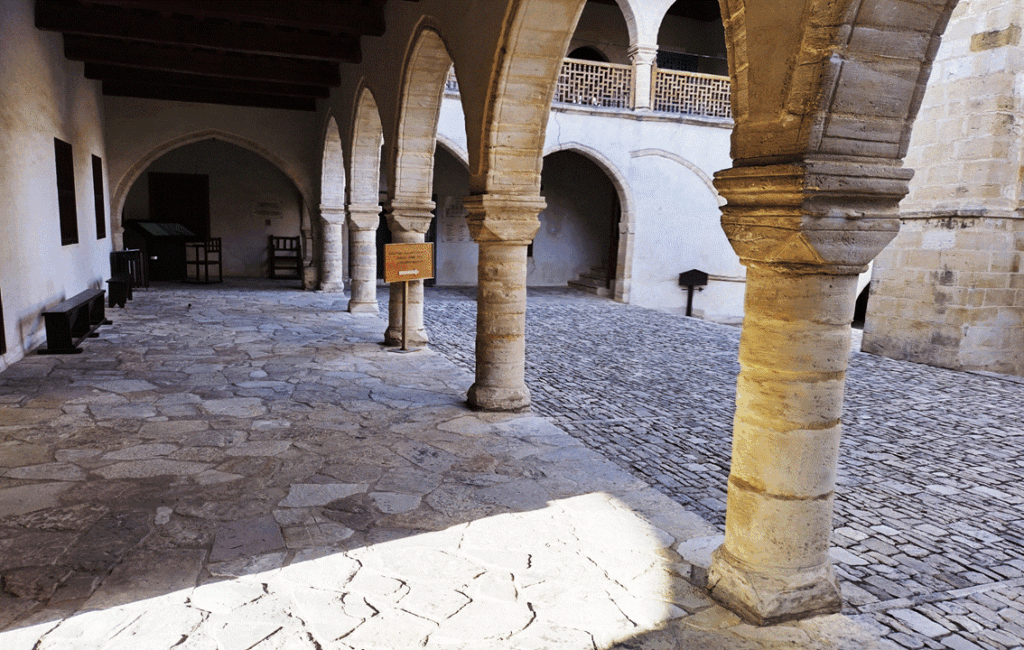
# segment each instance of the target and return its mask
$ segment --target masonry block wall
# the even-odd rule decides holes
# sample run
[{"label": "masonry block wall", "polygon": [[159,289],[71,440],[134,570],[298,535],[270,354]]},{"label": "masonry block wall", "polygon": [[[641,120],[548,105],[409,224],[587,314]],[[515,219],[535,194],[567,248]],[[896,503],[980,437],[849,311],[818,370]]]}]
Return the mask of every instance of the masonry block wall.
[{"label": "masonry block wall", "polygon": [[1020,4],[993,0],[972,0],[959,3],[947,29],[913,134],[906,165],[917,170],[908,196],[901,206],[901,233],[875,261],[863,346],[864,351],[943,367],[1024,375],[1024,278],[1020,271],[1024,248],[1024,207],[1021,190],[1024,168],[1022,85],[1024,78],[1024,48],[1020,42],[1024,15]]}]

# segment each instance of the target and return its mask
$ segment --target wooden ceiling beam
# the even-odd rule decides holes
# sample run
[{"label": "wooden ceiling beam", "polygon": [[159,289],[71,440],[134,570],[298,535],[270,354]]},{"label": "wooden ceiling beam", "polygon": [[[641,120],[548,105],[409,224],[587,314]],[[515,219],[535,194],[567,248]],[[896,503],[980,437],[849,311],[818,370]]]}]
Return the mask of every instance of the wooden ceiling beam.
[{"label": "wooden ceiling beam", "polygon": [[149,83],[155,85],[232,92],[250,92],[259,94],[317,98],[329,98],[330,92],[326,86],[321,86],[250,80],[221,77],[213,77],[157,70],[149,70],[104,64],[86,63],[84,73],[87,79],[133,83]]},{"label": "wooden ceiling beam", "polygon": [[167,18],[141,13],[104,8],[90,8],[72,0],[36,0],[36,28],[78,35],[121,38],[133,41],[166,44],[256,54],[262,54],[358,63],[361,59],[359,38],[350,35],[332,36],[248,25],[231,25],[207,21]]},{"label": "wooden ceiling beam", "polygon": [[244,2],[233,0],[87,0],[92,4],[155,10],[165,15],[174,14],[188,15],[198,18],[213,18],[244,22],[254,22],[267,25],[275,25],[357,35],[380,36],[385,31],[384,14],[385,0],[290,0],[286,2],[270,0],[252,0]]},{"label": "wooden ceiling beam", "polygon": [[165,86],[156,84],[116,81],[103,81],[103,95],[109,96],[142,98],[186,102],[207,103],[238,106],[292,110],[312,111],[316,109],[316,100],[311,98],[291,97],[276,95],[265,95],[257,93],[246,93]]},{"label": "wooden ceiling beam", "polygon": [[211,76],[335,87],[340,85],[340,73],[337,63],[289,58],[225,53],[202,49],[190,50],[139,43],[132,43],[116,39],[87,37],[67,34],[64,38],[65,57],[70,60]]}]

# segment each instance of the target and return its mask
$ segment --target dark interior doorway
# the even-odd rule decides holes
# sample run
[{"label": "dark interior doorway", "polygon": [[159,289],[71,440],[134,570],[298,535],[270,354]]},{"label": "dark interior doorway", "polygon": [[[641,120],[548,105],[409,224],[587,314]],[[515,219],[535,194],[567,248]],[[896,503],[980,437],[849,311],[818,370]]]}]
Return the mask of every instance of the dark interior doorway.
[{"label": "dark interior doorway", "polygon": [[176,223],[185,227],[195,234],[197,239],[208,239],[210,235],[210,203],[209,176],[204,174],[194,174],[151,172],[148,174],[149,196],[149,217],[151,221],[161,223]]}]

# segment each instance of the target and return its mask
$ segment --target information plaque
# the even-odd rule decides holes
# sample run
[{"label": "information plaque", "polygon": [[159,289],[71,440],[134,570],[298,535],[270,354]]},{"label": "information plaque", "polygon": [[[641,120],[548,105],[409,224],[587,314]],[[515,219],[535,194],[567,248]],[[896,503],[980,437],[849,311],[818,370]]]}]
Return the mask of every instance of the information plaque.
[{"label": "information plaque", "polygon": [[385,265],[384,282],[389,283],[429,279],[433,278],[433,243],[385,244]]}]

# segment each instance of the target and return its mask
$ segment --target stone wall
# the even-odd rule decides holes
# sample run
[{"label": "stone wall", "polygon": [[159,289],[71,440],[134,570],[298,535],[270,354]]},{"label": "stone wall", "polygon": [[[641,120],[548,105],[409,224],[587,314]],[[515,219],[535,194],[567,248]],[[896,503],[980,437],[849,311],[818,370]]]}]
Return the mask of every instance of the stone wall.
[{"label": "stone wall", "polygon": [[1024,374],[1024,277],[1020,272],[1024,238],[1024,224],[1021,200],[1021,172],[1024,159],[1021,132],[1023,114],[1020,90],[1024,75],[1024,49],[1021,45],[1022,10],[1019,4],[985,0],[973,0],[959,4],[944,38],[914,132],[905,164],[916,170],[909,194],[901,205],[902,232],[876,260],[863,345],[864,351],[950,368]]}]

